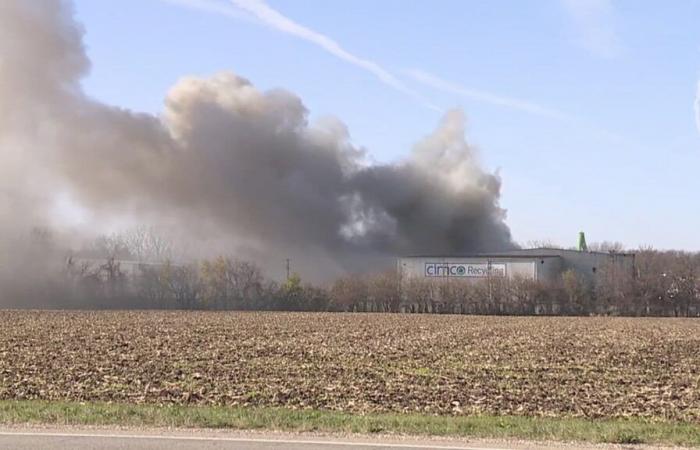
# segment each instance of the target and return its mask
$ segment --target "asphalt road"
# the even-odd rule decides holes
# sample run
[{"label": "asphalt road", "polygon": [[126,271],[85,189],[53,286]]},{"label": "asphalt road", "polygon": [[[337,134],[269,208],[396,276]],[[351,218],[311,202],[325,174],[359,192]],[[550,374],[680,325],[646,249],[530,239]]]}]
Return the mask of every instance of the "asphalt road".
[{"label": "asphalt road", "polygon": [[141,450],[189,450],[196,449],[278,450],[282,449],[299,450],[412,450],[420,449],[435,450],[529,450],[533,449],[550,450],[556,449],[577,450],[619,450],[623,449],[648,450],[662,448],[653,446],[585,445],[573,443],[549,443],[520,441],[514,442],[481,440],[433,439],[405,438],[389,436],[360,436],[334,437],[312,434],[296,434],[290,433],[201,430],[183,430],[87,428],[25,427],[0,426],[0,449],[35,450],[73,449],[114,450],[134,449]]},{"label": "asphalt road", "polygon": [[185,450],[198,449],[277,450],[281,449],[298,450],[377,450],[381,449],[404,450],[426,449],[455,450],[506,450],[501,447],[473,447],[455,444],[412,441],[407,443],[383,441],[364,442],[355,438],[346,440],[326,438],[250,435],[200,435],[196,432],[187,436],[181,432],[174,434],[162,434],[148,433],[141,434],[121,432],[109,433],[104,432],[33,430],[0,430],[0,449],[30,450],[41,449],[79,449],[112,450],[136,449],[141,450]]}]

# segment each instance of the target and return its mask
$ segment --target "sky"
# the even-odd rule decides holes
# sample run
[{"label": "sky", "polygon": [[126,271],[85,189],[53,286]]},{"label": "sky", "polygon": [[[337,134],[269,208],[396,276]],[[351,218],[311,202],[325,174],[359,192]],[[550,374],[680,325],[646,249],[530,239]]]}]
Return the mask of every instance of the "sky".
[{"label": "sky", "polygon": [[284,88],[301,96],[313,122],[328,115],[340,118],[348,127],[353,140],[379,162],[400,161],[416,142],[433,130],[446,110],[462,108],[468,119],[467,139],[477,148],[482,163],[489,171],[498,171],[503,181],[501,204],[507,211],[507,221],[516,242],[546,241],[565,246],[576,245],[578,231],[585,231],[589,241],[618,241],[633,249],[640,246],[700,250],[700,209],[696,201],[700,181],[700,55],[700,0],[670,2],[591,0],[476,1],[358,0],[347,1],[299,0],[75,0],[76,17],[85,27],[85,44],[93,66],[83,85],[90,96],[120,107],[159,114],[168,89],[183,75],[207,76],[227,69],[250,80],[260,89]]}]

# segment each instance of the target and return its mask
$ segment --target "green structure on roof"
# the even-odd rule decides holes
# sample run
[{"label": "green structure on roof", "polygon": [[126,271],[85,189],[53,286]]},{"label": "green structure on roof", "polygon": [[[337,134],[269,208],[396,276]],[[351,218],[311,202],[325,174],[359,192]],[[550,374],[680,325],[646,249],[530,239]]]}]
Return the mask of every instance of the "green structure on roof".
[{"label": "green structure on roof", "polygon": [[584,232],[582,230],[580,233],[579,231],[578,246],[578,251],[584,252],[588,251]]}]

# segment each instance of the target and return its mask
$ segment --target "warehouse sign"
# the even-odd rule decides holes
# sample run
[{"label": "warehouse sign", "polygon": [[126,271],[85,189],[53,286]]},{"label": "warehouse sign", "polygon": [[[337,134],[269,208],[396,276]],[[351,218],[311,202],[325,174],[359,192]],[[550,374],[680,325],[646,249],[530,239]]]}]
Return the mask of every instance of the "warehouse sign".
[{"label": "warehouse sign", "polygon": [[476,263],[440,263],[425,263],[425,277],[455,277],[474,278],[497,277],[506,277],[506,264]]}]

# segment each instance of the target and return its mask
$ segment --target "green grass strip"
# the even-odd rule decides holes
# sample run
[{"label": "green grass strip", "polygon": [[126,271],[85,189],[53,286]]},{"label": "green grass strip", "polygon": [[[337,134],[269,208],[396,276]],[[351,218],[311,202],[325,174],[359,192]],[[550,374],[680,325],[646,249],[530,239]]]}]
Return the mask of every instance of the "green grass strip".
[{"label": "green grass strip", "polygon": [[369,434],[376,433],[391,433],[426,436],[516,439],[629,444],[637,443],[700,446],[700,424],[657,421],[641,419],[615,419],[597,420],[573,418],[556,418],[505,416],[434,416],[415,414],[373,414],[361,415],[327,411],[272,408],[213,407],[205,406],[171,406],[33,401],[0,401],[0,424],[109,425],[159,427],[245,429],[250,430],[315,431]]}]

